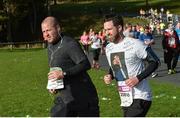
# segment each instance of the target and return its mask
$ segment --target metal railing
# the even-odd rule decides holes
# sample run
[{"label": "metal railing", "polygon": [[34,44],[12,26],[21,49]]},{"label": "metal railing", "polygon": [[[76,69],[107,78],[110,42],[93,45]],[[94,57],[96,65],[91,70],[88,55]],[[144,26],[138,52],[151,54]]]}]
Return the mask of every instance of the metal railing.
[{"label": "metal railing", "polygon": [[11,49],[9,50],[18,49],[25,49],[40,48],[46,48],[47,47],[47,43],[42,41],[36,41],[32,42],[12,42],[4,43],[0,43],[0,49]]}]

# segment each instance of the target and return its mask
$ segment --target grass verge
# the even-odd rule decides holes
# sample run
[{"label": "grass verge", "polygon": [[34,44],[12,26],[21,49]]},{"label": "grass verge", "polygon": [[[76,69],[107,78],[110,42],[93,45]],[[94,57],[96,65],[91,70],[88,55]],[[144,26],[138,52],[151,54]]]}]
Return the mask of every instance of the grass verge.
[{"label": "grass verge", "polygon": [[[0,84],[0,117],[24,117],[28,116],[33,117],[48,117],[50,108],[52,105],[53,100],[53,96],[49,94],[46,89],[47,79],[47,75],[48,69],[46,49],[34,49],[32,50],[15,50],[11,51],[7,50],[0,50]],[[179,102],[180,98],[180,87],[167,83],[160,83],[155,80],[150,80],[150,84],[153,92],[153,103],[149,112],[147,116],[152,117],[173,117],[180,116],[180,106]],[[103,81],[103,77],[106,72],[102,70],[97,70],[91,69],[89,72],[97,89],[100,103],[100,115],[103,117],[119,117],[123,115],[120,108],[120,102],[118,93],[116,87],[115,81],[110,85],[105,85]]]}]

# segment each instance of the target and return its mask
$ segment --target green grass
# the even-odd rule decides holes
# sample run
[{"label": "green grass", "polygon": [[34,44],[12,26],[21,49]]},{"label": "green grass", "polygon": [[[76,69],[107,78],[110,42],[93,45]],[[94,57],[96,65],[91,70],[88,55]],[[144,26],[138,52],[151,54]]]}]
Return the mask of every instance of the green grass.
[{"label": "green grass", "polygon": [[167,83],[161,83],[161,84],[154,80],[155,81],[151,81],[152,91],[153,89],[153,103],[151,108],[148,114],[148,116],[161,117],[166,117],[164,116],[171,117],[180,117],[180,101],[180,88],[179,86]]},{"label": "green grass", "polygon": [[0,116],[25,116],[29,114],[29,115],[40,116],[48,116],[49,106],[51,103],[52,97],[48,93],[46,89],[47,74],[48,70],[47,65],[47,58],[45,58],[46,54],[44,50],[33,50],[29,51],[23,50],[12,51],[8,51],[2,50],[4,51],[0,51],[1,55],[0,60],[1,69],[0,67],[0,82],[1,80],[0,86],[1,92],[0,103]]},{"label": "green grass", "polygon": [[[48,68],[47,56],[46,49],[34,49],[32,50],[15,50],[11,51],[7,50],[0,50],[0,91],[0,117],[25,117],[28,115],[32,117],[49,117],[49,111],[53,103],[53,96],[49,94],[46,89]],[[150,80],[151,87],[153,92],[153,103],[149,112],[147,116],[152,117],[161,117],[180,116],[180,87],[166,83],[160,83],[154,80]],[[105,85],[102,78],[106,72],[102,70],[93,70],[93,69],[88,72],[92,78],[98,92],[100,103],[100,115],[103,117],[112,117],[123,116],[120,107],[120,102],[119,97],[114,80],[111,85]]]},{"label": "green grass", "polygon": [[120,102],[118,92],[115,85],[115,82],[114,82],[110,85],[108,85],[104,84],[103,79],[104,76],[106,72],[101,70],[91,70],[89,73],[91,76],[93,80],[97,90],[99,98],[100,104],[100,116],[107,117],[112,117],[123,116],[121,115]]}]

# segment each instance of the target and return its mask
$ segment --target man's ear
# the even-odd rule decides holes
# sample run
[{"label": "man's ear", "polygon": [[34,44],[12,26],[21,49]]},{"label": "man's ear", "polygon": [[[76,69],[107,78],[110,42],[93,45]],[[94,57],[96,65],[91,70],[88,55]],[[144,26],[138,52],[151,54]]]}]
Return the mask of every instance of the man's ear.
[{"label": "man's ear", "polygon": [[58,32],[61,32],[61,29],[59,24],[55,26]]},{"label": "man's ear", "polygon": [[58,32],[61,32],[61,28],[58,26],[57,28]]},{"label": "man's ear", "polygon": [[121,25],[118,25],[118,30],[120,33],[123,29]]}]

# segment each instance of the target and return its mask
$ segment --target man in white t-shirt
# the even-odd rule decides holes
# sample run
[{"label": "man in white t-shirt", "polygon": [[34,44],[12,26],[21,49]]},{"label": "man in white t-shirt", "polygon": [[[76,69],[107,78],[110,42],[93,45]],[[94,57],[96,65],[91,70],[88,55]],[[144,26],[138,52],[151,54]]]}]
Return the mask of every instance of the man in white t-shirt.
[{"label": "man in white t-shirt", "polygon": [[[124,38],[123,31],[123,19],[117,15],[111,14],[109,14],[105,16],[104,23],[104,28],[106,32],[109,36],[109,42],[110,42],[106,47],[106,54],[107,58],[110,68],[110,70],[108,74],[104,76],[104,81],[106,84],[110,84],[113,78],[114,80],[115,78],[118,84],[118,89],[120,96],[121,100],[121,104],[123,111],[124,117],[144,117],[147,113],[151,105],[152,97],[151,90],[149,86],[148,82],[146,78],[147,77],[153,72],[157,69],[159,62],[158,63],[159,60],[153,51],[149,47],[145,45],[140,41],[133,38],[127,37]],[[146,67],[145,68],[144,62],[146,61],[148,62]]]}]

